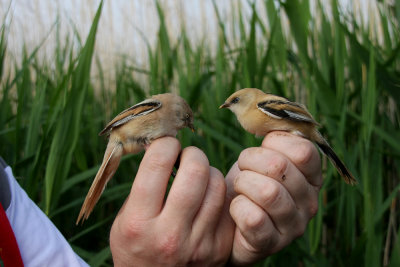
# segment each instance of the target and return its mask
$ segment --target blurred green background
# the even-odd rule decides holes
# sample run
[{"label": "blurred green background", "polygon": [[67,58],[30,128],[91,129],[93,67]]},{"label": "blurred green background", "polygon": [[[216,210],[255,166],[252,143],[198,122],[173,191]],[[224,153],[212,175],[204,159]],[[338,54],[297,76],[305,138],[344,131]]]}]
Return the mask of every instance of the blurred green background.
[{"label": "blurred green background", "polygon": [[[283,250],[261,262],[256,266],[400,266],[400,215],[399,211],[400,167],[400,121],[398,105],[400,101],[400,3],[396,1],[377,1],[374,20],[359,20],[359,11],[344,12],[337,0],[315,1],[312,9],[308,0],[273,1],[264,0],[262,14],[253,1],[245,2],[251,12],[245,14],[239,9],[235,10],[229,23],[223,20],[218,7],[214,1],[214,15],[218,22],[214,44],[204,39],[193,43],[184,23],[179,31],[177,41],[171,41],[162,5],[155,1],[155,8],[160,22],[155,45],[147,45],[147,68],[136,66],[129,57],[121,57],[114,67],[114,78],[111,91],[109,82],[103,73],[104,65],[93,54],[98,23],[101,18],[102,4],[98,9],[87,37],[76,33],[69,38],[57,40],[50,62],[41,60],[39,55],[41,44],[31,50],[23,48],[21,59],[5,62],[10,22],[3,20],[0,35],[0,154],[12,167],[19,182],[29,195],[48,215],[66,237],[75,250],[93,266],[112,266],[108,242],[109,231],[113,219],[128,193],[142,154],[124,157],[116,175],[109,184],[89,220],[81,226],[75,226],[75,221],[84,198],[102,159],[107,140],[97,135],[107,122],[122,110],[154,94],[172,91],[178,93],[188,101],[195,113],[196,134],[186,129],[177,135],[183,146],[196,145],[204,151],[212,164],[226,174],[243,148],[260,145],[260,141],[244,131],[230,112],[218,110],[218,106],[233,92],[241,88],[254,87],[304,103],[322,127],[322,132],[360,183],[353,187],[344,184],[332,166],[323,159],[324,185],[320,191],[319,212],[310,223],[305,234]],[[56,21],[52,31],[60,29]]]}]

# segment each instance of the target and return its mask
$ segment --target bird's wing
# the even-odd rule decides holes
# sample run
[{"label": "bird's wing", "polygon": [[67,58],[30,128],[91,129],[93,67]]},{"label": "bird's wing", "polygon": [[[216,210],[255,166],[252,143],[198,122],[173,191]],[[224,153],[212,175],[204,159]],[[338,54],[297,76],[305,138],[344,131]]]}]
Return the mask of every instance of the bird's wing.
[{"label": "bird's wing", "polygon": [[123,111],[119,114],[110,122],[108,124],[99,134],[100,136],[106,134],[107,134],[114,128],[124,124],[133,119],[137,117],[145,115],[150,113],[158,109],[163,105],[160,101],[153,99],[147,99]]},{"label": "bird's wing", "polygon": [[77,224],[82,220],[86,220],[94,208],[106,186],[109,181],[113,176],[117,169],[120,162],[120,159],[123,153],[123,148],[122,144],[109,142],[104,157],[103,161],[89,190],[82,206],[78,217],[76,223]]},{"label": "bird's wing", "polygon": [[306,122],[318,125],[318,123],[314,120],[312,116],[306,109],[303,105],[295,102],[292,102],[284,98],[278,99],[271,99],[267,100],[257,103],[258,109],[269,116],[276,119],[285,119],[293,121],[302,122]]}]

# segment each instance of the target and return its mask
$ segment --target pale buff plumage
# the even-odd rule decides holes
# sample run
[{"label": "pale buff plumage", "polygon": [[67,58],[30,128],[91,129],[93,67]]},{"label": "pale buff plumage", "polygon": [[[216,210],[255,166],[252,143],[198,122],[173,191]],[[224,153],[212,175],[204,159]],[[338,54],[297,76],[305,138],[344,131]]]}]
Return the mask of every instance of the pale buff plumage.
[{"label": "pale buff plumage", "polygon": [[149,144],[155,139],[165,136],[176,136],[178,130],[187,127],[193,129],[193,116],[192,111],[184,99],[174,94],[167,93],[154,96],[125,110],[119,114],[101,131],[99,135],[109,134],[109,139],[102,163],[91,186],[83,204],[76,223],[78,224],[81,219],[83,220],[87,219],[101,195],[107,183],[112,177],[117,169],[122,155],[127,154],[136,154],[143,150],[145,145]]},{"label": "pale buff plumage", "polygon": [[304,105],[290,101],[285,98],[271,94],[267,94],[258,89],[252,88],[246,88],[233,93],[219,108],[229,108],[233,112],[244,129],[249,132],[258,136],[264,136],[273,131],[286,131],[308,139],[316,143],[324,154],[328,157],[346,182],[350,184],[355,184],[356,180],[344,164],[329,145],[317,129],[318,124],[313,118]]}]

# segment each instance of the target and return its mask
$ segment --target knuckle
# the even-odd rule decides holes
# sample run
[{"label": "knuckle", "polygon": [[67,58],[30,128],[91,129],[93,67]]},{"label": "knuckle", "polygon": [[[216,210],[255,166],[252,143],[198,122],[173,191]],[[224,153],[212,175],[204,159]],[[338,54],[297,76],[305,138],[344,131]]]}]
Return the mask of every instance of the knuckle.
[{"label": "knuckle", "polygon": [[135,220],[120,223],[119,226],[121,232],[123,236],[125,236],[130,239],[135,239],[141,236],[145,231],[145,223]]},{"label": "knuckle", "polygon": [[264,212],[260,211],[256,212],[254,212],[249,216],[246,217],[244,223],[244,227],[249,231],[253,232],[261,228],[264,224],[266,219],[266,215]]},{"label": "knuckle", "polygon": [[285,173],[288,166],[288,161],[284,156],[279,153],[275,153],[267,162],[267,176],[269,176],[275,178],[281,178],[284,174]]},{"label": "knuckle", "polygon": [[248,243],[248,247],[249,251],[251,251],[256,254],[263,253],[263,254],[267,251],[272,249],[272,248],[276,247],[279,242],[279,236],[278,232],[271,227],[267,228],[266,228],[261,231],[256,231],[247,236],[246,242]]},{"label": "knuckle", "polygon": [[316,148],[314,146],[310,141],[306,140],[302,140],[302,142],[300,142],[295,146],[297,147],[296,152],[293,156],[293,160],[296,165],[305,165],[312,161],[314,158],[314,154],[317,154]]},{"label": "knuckle", "polygon": [[311,201],[309,207],[309,213],[311,217],[311,218],[315,216],[317,213],[318,212],[319,206],[317,201]]},{"label": "knuckle", "polygon": [[180,236],[176,232],[172,232],[170,233],[163,233],[165,234],[159,236],[158,240],[156,242],[156,251],[160,257],[165,258],[163,259],[167,262],[171,262],[178,258],[179,256],[181,244],[180,243]]},{"label": "knuckle", "polygon": [[243,160],[244,159],[245,159],[251,156],[252,149],[255,149],[253,148],[247,148],[243,150],[242,150],[240,154],[239,155],[238,159],[239,165]]},{"label": "knuckle", "polygon": [[271,183],[267,186],[265,186],[259,190],[260,205],[265,208],[271,206],[278,201],[281,197],[281,188],[279,184],[275,183]]},{"label": "knuckle", "polygon": [[265,157],[265,149],[260,147],[252,147],[242,150],[242,151],[239,155],[238,159],[238,163],[239,169],[246,169],[246,168],[250,166],[248,165],[255,161],[261,157]]}]

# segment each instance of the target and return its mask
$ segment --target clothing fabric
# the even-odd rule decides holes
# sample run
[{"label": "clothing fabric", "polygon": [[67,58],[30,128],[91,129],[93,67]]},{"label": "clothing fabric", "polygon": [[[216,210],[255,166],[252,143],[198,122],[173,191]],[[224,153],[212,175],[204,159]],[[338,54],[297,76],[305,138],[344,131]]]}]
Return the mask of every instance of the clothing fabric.
[{"label": "clothing fabric", "polygon": [[[11,169],[8,165],[3,170],[6,175],[0,175],[0,193],[2,196],[0,199],[16,239],[24,265],[29,267],[60,266],[88,266],[72,249],[70,245],[51,221],[29,197],[26,193],[20,186],[14,177]],[[8,203],[7,208],[2,202]],[[10,197],[7,199],[7,195]]]},{"label": "clothing fabric", "polygon": [[14,234],[4,210],[0,202],[0,228],[1,232],[0,239],[0,259],[3,263],[2,266],[9,267],[24,267],[22,260],[16,240]]}]

